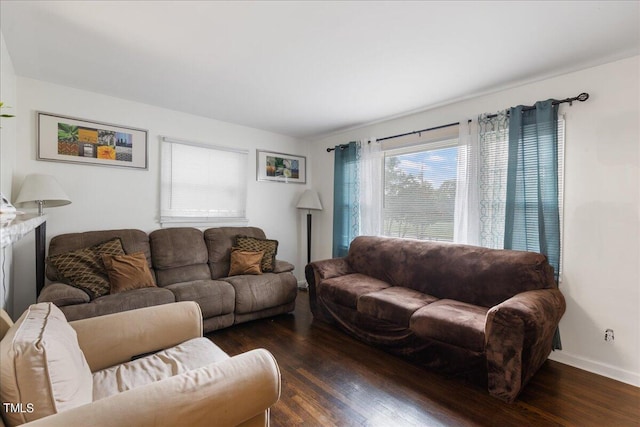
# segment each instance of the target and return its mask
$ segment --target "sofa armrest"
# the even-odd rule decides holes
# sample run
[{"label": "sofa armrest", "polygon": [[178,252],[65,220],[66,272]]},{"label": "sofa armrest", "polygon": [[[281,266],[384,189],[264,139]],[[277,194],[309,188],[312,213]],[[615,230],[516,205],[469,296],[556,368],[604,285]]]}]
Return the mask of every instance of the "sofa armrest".
[{"label": "sofa armrest", "polygon": [[305,271],[306,278],[309,284],[314,283],[314,284],[320,281],[353,273],[353,272],[347,261],[347,259],[343,257],[312,262],[306,266]]},{"label": "sofa armrest", "polygon": [[566,307],[565,299],[559,289],[542,289],[523,292],[490,309],[487,314],[485,329],[485,347],[488,376],[488,387],[490,394],[508,402],[513,402],[522,388],[545,361],[552,349],[553,337]]},{"label": "sofa armrest", "polygon": [[280,260],[276,260],[275,266],[273,272],[274,273],[279,273],[290,272],[294,270],[295,266],[289,262]]},{"label": "sofa armrest", "polygon": [[98,426],[123,426],[128,425],[140,427],[171,426],[236,426],[264,413],[279,400],[281,388],[281,379],[277,362],[267,350],[260,349],[247,352],[223,361],[151,384],[143,386],[25,424],[24,427],[62,427],[86,425]]},{"label": "sofa armrest", "polygon": [[304,272],[305,277],[309,286],[309,296],[312,301],[315,300],[316,292],[316,285],[322,281],[347,274],[353,273],[346,258],[333,258],[320,261],[315,261],[306,265]]},{"label": "sofa armrest", "polygon": [[157,351],[179,344],[193,338],[201,337],[203,329],[203,319],[199,305],[192,301],[179,302],[143,308],[69,322],[76,332],[78,337],[78,341],[92,372],[131,360],[134,356]]},{"label": "sofa armrest", "polygon": [[70,305],[89,303],[90,299],[89,295],[81,289],[59,282],[54,282],[44,287],[37,299],[37,303],[44,302],[52,302],[58,307]]},{"label": "sofa armrest", "polygon": [[315,318],[328,322],[332,322],[332,317],[325,312],[317,302],[317,294],[316,287],[321,281],[344,275],[353,273],[353,272],[347,261],[346,257],[341,258],[335,258],[312,262],[306,265],[305,270],[305,277],[307,281],[310,306],[312,312]]}]

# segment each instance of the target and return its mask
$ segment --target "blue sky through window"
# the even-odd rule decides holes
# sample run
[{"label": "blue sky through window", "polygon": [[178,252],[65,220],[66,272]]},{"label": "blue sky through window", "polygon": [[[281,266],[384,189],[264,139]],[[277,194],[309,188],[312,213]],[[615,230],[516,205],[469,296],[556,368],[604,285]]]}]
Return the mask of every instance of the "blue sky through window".
[{"label": "blue sky through window", "polygon": [[443,182],[452,179],[456,179],[457,173],[457,147],[444,148],[395,156],[399,161],[399,168],[406,173],[418,177],[422,176],[425,181],[430,181],[435,189],[438,189]]}]

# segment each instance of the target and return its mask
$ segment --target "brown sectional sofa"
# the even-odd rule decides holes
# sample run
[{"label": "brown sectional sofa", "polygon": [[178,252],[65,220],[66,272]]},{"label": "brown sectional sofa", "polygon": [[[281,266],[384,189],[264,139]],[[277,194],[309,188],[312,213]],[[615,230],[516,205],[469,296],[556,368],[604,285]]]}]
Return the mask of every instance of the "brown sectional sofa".
[{"label": "brown sectional sofa", "polygon": [[297,292],[297,281],[292,272],[294,268],[290,263],[277,260],[274,271],[258,275],[245,275],[229,277],[230,255],[236,236],[241,235],[264,239],[265,235],[261,229],[254,227],[221,227],[208,229],[203,232],[194,228],[169,228],[156,230],[148,234],[140,230],[132,229],[94,231],[58,235],[52,238],[49,247],[49,256],[89,247],[116,237],[120,238],[124,251],[128,254],[138,252],[144,253],[157,286],[101,296],[92,300],[87,293],[82,290],[63,283],[53,267],[48,264],[46,273],[50,283],[45,286],[38,298],[38,302],[53,302],[61,309],[69,321],[179,301],[196,301],[200,306],[204,321],[204,331],[208,332],[242,322],[294,311]]},{"label": "brown sectional sofa", "polygon": [[554,334],[566,307],[564,298],[554,281],[553,270],[544,255],[530,252],[499,250],[464,245],[381,237],[359,236],[352,242],[347,257],[313,262],[306,266],[305,272],[309,287],[311,309],[315,318],[335,324],[359,339],[397,354],[408,356],[426,366],[452,374],[461,374],[487,385],[490,394],[511,403],[551,353]]}]

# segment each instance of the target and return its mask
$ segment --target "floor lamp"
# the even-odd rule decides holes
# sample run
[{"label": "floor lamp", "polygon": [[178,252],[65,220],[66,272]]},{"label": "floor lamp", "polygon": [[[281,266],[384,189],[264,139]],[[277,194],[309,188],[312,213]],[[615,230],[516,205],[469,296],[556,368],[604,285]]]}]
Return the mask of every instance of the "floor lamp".
[{"label": "floor lamp", "polygon": [[297,204],[295,208],[302,209],[308,209],[307,218],[307,263],[310,263],[311,256],[311,210],[322,210],[322,206],[318,194],[314,190],[308,189],[304,191]]}]

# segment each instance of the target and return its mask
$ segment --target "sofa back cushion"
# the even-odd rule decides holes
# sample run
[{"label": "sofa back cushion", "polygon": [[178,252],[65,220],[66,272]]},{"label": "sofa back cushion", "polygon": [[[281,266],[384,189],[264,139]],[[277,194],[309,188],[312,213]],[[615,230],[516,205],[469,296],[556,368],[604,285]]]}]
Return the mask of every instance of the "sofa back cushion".
[{"label": "sofa back cushion", "polygon": [[11,426],[21,424],[92,402],[93,383],[92,374],[78,343],[76,333],[67,322],[63,313],[53,303],[41,303],[30,306],[14,325],[8,330],[0,345],[0,377],[1,381],[0,396],[2,402],[23,405],[16,411],[7,411],[3,404],[3,419]]},{"label": "sofa back cushion", "polygon": [[180,227],[155,230],[149,234],[153,266],[156,272],[157,286],[166,286],[171,284],[199,280],[206,280],[211,278],[208,263],[207,249],[202,232],[197,228]]},{"label": "sofa back cushion", "polygon": [[[119,238],[125,253],[130,254],[137,252],[143,252],[150,268],[152,267],[151,260],[151,254],[148,234],[142,231],[135,229],[119,229],[115,230],[91,231],[87,232],[62,234],[54,237],[50,240],[48,256],[52,256],[93,246],[115,238]],[[47,278],[53,281],[60,281],[64,278],[55,270],[52,265],[47,265],[46,270]]]},{"label": "sofa back cushion", "polygon": [[[120,238],[115,238],[100,244],[86,248],[49,256],[46,263],[53,268],[61,281],[84,291],[93,299],[106,295],[110,292],[110,282],[107,271],[104,264],[103,257],[106,256],[125,255]],[[146,260],[142,254],[144,263],[146,264]]]},{"label": "sofa back cushion", "polygon": [[523,291],[556,287],[552,268],[544,255],[531,252],[491,249],[467,245],[384,237],[358,236],[351,244],[347,258],[349,264],[354,272],[365,274],[384,281],[392,285],[410,288],[440,298],[446,298],[486,307],[491,307]]},{"label": "sofa back cushion", "polygon": [[208,259],[211,276],[212,279],[216,279],[228,277],[230,268],[230,256],[232,248],[235,244],[236,236],[240,235],[262,239],[266,238],[264,231],[256,227],[218,227],[205,230],[204,236],[208,253]]}]

